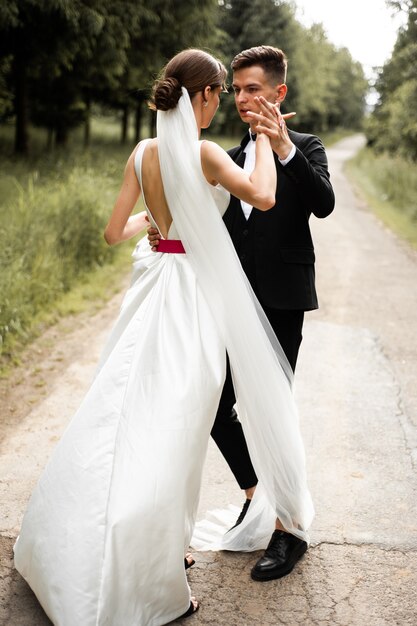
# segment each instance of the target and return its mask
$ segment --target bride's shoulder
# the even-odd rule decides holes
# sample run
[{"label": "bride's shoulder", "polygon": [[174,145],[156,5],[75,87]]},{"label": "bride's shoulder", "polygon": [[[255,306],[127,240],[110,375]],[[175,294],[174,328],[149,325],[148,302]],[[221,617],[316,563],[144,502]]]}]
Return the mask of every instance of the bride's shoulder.
[{"label": "bride's shoulder", "polygon": [[201,148],[201,150],[221,149],[220,147],[216,142],[205,139],[203,139],[199,141]]},{"label": "bride's shoulder", "polygon": [[133,150],[133,154],[137,152],[138,150],[143,149],[147,146],[154,147],[158,146],[157,145],[157,138],[147,138],[138,142],[134,149]]},{"label": "bride's shoulder", "polygon": [[146,147],[150,153],[157,149],[157,142],[156,138],[148,138],[138,142],[138,143],[134,148],[128,160],[136,161],[142,158]]},{"label": "bride's shoulder", "polygon": [[200,146],[202,160],[210,162],[214,160],[218,160],[219,158],[223,158],[226,153],[218,144],[212,141],[208,140],[203,140],[200,142],[201,148]]}]

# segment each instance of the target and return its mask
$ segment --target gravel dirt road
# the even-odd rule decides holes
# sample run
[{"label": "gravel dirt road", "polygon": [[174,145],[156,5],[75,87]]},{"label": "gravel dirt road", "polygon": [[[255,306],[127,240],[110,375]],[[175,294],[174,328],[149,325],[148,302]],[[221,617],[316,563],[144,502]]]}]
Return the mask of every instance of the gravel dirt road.
[{"label": "gravel dirt road", "polygon": [[[417,625],[417,255],[376,220],[343,174],[343,164],[359,149],[364,139],[358,135],[341,141],[327,152],[338,206],[327,220],[311,220],[317,255],[317,276],[320,310],[307,315],[298,367],[296,390],[308,460],[310,483],[316,507],[311,548],[290,576],[278,581],[254,583],[248,575],[257,554],[195,553],[197,562],[188,575],[194,594],[201,599],[200,612],[183,624],[209,626],[301,625],[306,626],[372,626]],[[27,585],[12,568],[12,547],[28,497],[51,451],[89,384],[101,346],[120,305],[120,294],[99,314],[68,319],[48,331],[27,351],[23,364],[6,384],[0,383],[0,558],[0,623],[9,626],[44,626],[50,624]],[[242,496],[216,448],[210,444],[200,506],[201,518],[207,509],[242,503]]]}]

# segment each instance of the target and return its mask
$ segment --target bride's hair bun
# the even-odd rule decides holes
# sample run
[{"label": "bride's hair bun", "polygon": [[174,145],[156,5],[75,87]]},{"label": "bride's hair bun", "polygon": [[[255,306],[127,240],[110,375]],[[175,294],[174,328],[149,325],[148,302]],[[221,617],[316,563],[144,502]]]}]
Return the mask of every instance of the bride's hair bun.
[{"label": "bride's hair bun", "polygon": [[153,110],[167,111],[175,109],[182,94],[182,87],[187,90],[191,100],[199,93],[203,93],[205,87],[218,88],[224,86],[227,72],[223,64],[205,51],[191,48],[181,51],[172,58],[163,69],[159,78],[154,84],[152,92],[152,97],[148,105]]},{"label": "bride's hair bun", "polygon": [[172,77],[166,77],[158,81],[155,86],[153,96],[153,102],[157,110],[166,111],[176,107],[182,94],[181,86],[179,82],[176,78],[171,76]]}]

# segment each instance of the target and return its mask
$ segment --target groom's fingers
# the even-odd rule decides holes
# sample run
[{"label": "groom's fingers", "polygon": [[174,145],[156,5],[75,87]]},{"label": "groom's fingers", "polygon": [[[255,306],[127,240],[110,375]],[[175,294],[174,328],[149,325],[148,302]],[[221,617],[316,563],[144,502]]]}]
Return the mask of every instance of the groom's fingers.
[{"label": "groom's fingers", "polygon": [[255,129],[256,131],[257,132],[265,134],[271,138],[272,139],[276,139],[281,136],[285,131],[285,126],[280,127],[276,126],[272,128],[269,126],[265,126],[261,124],[258,124]]},{"label": "groom's fingers", "polygon": [[268,117],[260,113],[248,112],[247,115],[258,122],[256,127],[259,132],[264,132],[269,131],[266,133],[270,136],[273,136],[282,132],[286,126],[285,122],[285,118],[282,116],[277,117],[277,116],[272,117],[268,116]]},{"label": "groom's fingers", "polygon": [[291,112],[281,115],[279,103],[272,103],[266,100],[263,96],[255,97],[255,98],[263,109],[270,114],[272,113],[275,117],[280,116],[284,119],[289,119],[295,116],[297,112]]},{"label": "groom's fingers", "polygon": [[148,227],[147,231],[148,235],[148,240],[152,250],[157,252],[158,248],[159,242],[161,236],[158,230],[152,227]]},{"label": "groom's fingers", "polygon": [[[279,105],[269,102],[261,96],[254,99],[258,102],[261,110],[260,113],[251,112],[251,116],[253,117],[264,125],[268,126],[272,130],[279,128],[281,132],[285,126],[285,121],[295,116],[297,112],[292,112],[282,115],[279,108]],[[259,132],[262,132],[261,128]]]},{"label": "groom's fingers", "polygon": [[257,133],[262,133],[268,136],[271,136],[273,132],[271,128],[266,126],[261,126],[263,125],[258,124],[255,129]]},{"label": "groom's fingers", "polygon": [[266,100],[261,96],[257,98],[254,99],[258,101],[258,102],[260,106],[261,110],[266,117],[268,117],[272,120],[276,119],[276,111],[274,105]]},{"label": "groom's fingers", "polygon": [[291,118],[295,116],[297,112],[292,112],[284,114],[281,114],[280,107],[279,103],[271,103],[264,99],[261,95],[258,99],[260,105],[264,112],[267,113],[267,117],[268,117],[276,123],[276,121],[286,120]]},{"label": "groom's fingers", "polygon": [[247,111],[247,115],[257,120],[262,122],[276,124],[277,120],[277,118],[272,116],[272,114],[270,115],[266,115],[262,113],[256,113],[252,111]]}]

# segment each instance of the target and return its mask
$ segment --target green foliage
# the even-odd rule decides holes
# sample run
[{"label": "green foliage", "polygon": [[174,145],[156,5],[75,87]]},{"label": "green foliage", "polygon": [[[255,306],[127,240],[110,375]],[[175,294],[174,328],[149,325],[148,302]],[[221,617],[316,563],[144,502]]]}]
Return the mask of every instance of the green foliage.
[{"label": "green foliage", "polygon": [[417,109],[415,105],[417,100],[417,0],[406,0],[401,2],[393,1],[388,3],[394,8],[405,12],[407,17],[406,25],[400,31],[391,57],[381,70],[376,85],[380,98],[376,107],[366,124],[366,132],[369,144],[378,152],[387,150],[392,154],[398,154],[417,161]]},{"label": "green foliage", "polygon": [[[290,58],[295,48],[296,33],[299,26],[295,19],[294,9],[291,4],[272,0],[230,0],[219,3],[218,20],[219,27],[224,31],[223,39],[218,43],[220,55],[229,69],[233,58],[238,52],[253,46],[264,44],[282,48]],[[245,126],[240,120],[237,114],[232,91],[228,96],[222,98],[220,114],[216,116],[212,128],[214,133],[241,134],[245,131]],[[231,72],[228,81],[232,82]]]},{"label": "green foliage", "polygon": [[334,127],[357,128],[361,126],[365,105],[365,98],[368,87],[362,66],[354,61],[346,48],[338,48],[329,41],[321,24],[315,24],[307,29],[300,25],[297,32],[296,49],[293,58],[289,60],[288,82],[289,90],[287,98],[290,110],[297,110],[297,116],[294,121],[296,127],[307,132],[322,132]]},{"label": "green foliage", "polygon": [[297,25],[293,6],[287,2],[278,2],[274,0],[230,0],[222,3],[219,9],[219,23],[227,35],[223,47],[224,51],[230,59],[239,51],[262,44],[280,47],[291,57],[295,47],[294,37]]},{"label": "green foliage", "polygon": [[[88,143],[91,102],[99,102],[123,109],[127,118],[129,106],[138,105],[137,116],[147,95],[136,90],[147,88],[154,72],[171,56],[180,49],[191,45],[206,46],[218,36],[214,17],[217,6],[217,0],[194,0],[190,2],[178,2],[171,0],[47,0],[12,0],[0,5],[0,116],[6,104],[2,105],[2,80],[10,84],[15,103],[16,125],[15,152],[29,152],[29,121],[49,129],[57,144],[66,144],[70,130],[83,122],[86,124],[85,143]],[[7,68],[1,66],[1,58],[12,58],[11,66]]]},{"label": "green foliage", "polygon": [[[135,141],[139,141],[141,123],[145,108],[145,104],[150,95],[152,84],[162,68],[171,57],[182,49],[190,47],[214,48],[221,39],[221,31],[217,28],[216,19],[218,5],[216,0],[194,0],[190,2],[177,2],[173,0],[153,0],[147,3],[147,11],[142,14],[138,28],[131,34],[128,52],[128,61],[120,81],[120,88],[104,96],[104,100],[123,111],[122,142],[127,140],[127,128],[129,115],[133,110],[135,114]],[[148,114],[152,126],[155,121],[154,113]]]},{"label": "green foliage", "polygon": [[12,113],[13,109],[13,95],[10,89],[6,78],[10,71],[11,63],[11,57],[7,57],[3,59],[0,58],[0,121],[5,118]]},{"label": "green foliage", "polygon": [[411,159],[417,160],[417,116],[411,109],[410,104],[417,102],[417,79],[404,82],[396,89],[393,98],[385,101],[369,119],[365,127],[369,143],[377,152],[388,151],[392,154],[398,154]]},{"label": "green foliage", "polygon": [[371,206],[382,220],[394,231],[417,247],[417,172],[414,161],[398,156],[393,156],[387,153],[377,154],[371,149],[365,147],[348,165],[348,171],[365,195]]},{"label": "green foliage", "polygon": [[[255,45],[266,44],[283,49],[288,58],[288,95],[282,107],[283,112],[296,110],[297,115],[291,122],[292,128],[303,131],[320,133],[334,127],[360,128],[363,116],[368,85],[361,65],[354,61],[346,48],[338,48],[329,42],[321,24],[315,24],[310,28],[305,28],[295,18],[293,3],[273,0],[230,0],[219,7],[219,22],[227,35],[221,47],[224,57],[230,62],[237,52]],[[222,103],[221,117],[216,119],[213,126],[214,130],[231,133],[242,132],[243,128],[237,117],[232,95]]]},{"label": "green foliage", "polygon": [[[0,6],[0,40],[0,57],[7,56],[12,57],[12,62],[7,79],[11,86],[15,97],[16,131],[15,152],[27,153],[29,148],[28,114],[33,112],[33,118],[37,117],[37,109],[47,108],[53,95],[58,93],[51,87],[56,79],[72,69],[78,53],[83,54],[85,59],[95,42],[103,22],[95,9],[99,2],[66,0],[46,0],[42,2],[34,0],[12,0],[6,10],[3,2]],[[62,141],[66,135],[65,121],[67,108],[64,104],[61,108],[61,128],[56,131]],[[73,110],[73,102],[69,98],[68,107]],[[77,92],[73,85],[72,92]]]},{"label": "green foliage", "polygon": [[125,154],[116,161],[113,154],[106,158],[101,150],[100,160],[94,153],[84,155],[77,153],[56,159],[46,158],[39,160],[28,169],[21,163],[11,169],[7,162],[2,163],[3,174],[0,178],[0,263],[2,270],[0,274],[0,342],[7,352],[14,336],[23,337],[30,331],[33,321],[40,311],[50,308],[63,293],[68,292],[81,277],[93,269],[113,260],[116,251],[105,244],[102,234],[115,198],[121,177]]},{"label": "green foliage", "polygon": [[[122,112],[121,139],[127,141],[130,113],[135,113],[135,139],[139,140],[146,99],[153,80],[166,61],[181,49],[193,46],[209,49],[218,54],[227,65],[238,51],[262,43],[283,48],[289,59],[289,92],[287,109],[298,110],[294,126],[311,132],[322,131],[333,126],[360,126],[366,86],[361,67],[352,60],[347,50],[337,48],[329,43],[320,24],[307,29],[296,21],[294,3],[281,0],[190,0],[184,3],[171,0],[12,0],[0,5],[0,118],[14,114],[16,119],[15,152],[28,153],[30,123],[49,129],[50,144],[66,144],[71,130],[84,123],[84,144],[89,144],[91,108],[98,103]],[[231,95],[223,104],[222,109],[213,126],[215,132],[240,133],[242,129]]]}]

